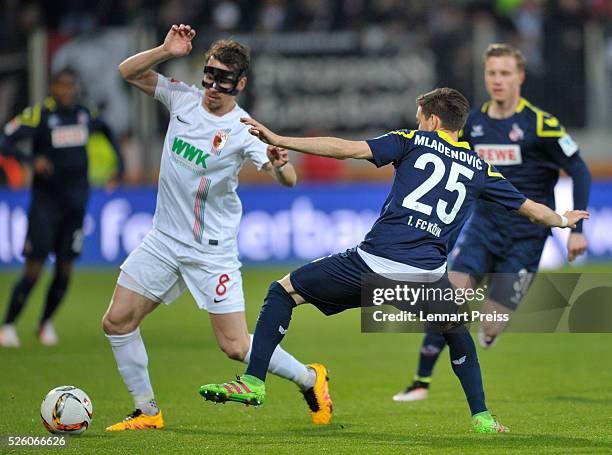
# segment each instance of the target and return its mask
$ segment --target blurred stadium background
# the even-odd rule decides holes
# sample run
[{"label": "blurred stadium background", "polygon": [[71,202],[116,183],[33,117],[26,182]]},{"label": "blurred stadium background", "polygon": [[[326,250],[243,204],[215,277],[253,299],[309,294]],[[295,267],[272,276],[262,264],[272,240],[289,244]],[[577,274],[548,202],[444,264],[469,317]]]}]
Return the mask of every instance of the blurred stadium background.
[{"label": "blurred stadium background", "polygon": [[[103,117],[120,138],[127,169],[125,187],[114,193],[95,190],[90,203],[82,265],[118,264],[148,230],[154,206],[155,186],[167,114],[156,102],[129,88],[119,77],[116,64],[132,53],[159,44],[172,23],[190,23],[199,31],[191,56],[165,63],[159,71],[199,86],[203,52],[216,38],[231,36],[249,44],[253,55],[250,82],[240,102],[255,117],[282,131],[303,135],[337,134],[350,138],[370,138],[391,129],[414,127],[414,98],[435,86],[458,87],[475,105],[485,100],[481,54],[489,42],[508,41],[520,47],[529,59],[523,95],[533,103],[559,117],[574,136],[595,177],[590,206],[594,217],[584,227],[590,243],[587,261],[612,260],[612,239],[607,228],[612,222],[612,6],[611,0],[498,0],[494,1],[388,0],[300,0],[218,1],[170,0],[30,1],[4,0],[0,20],[0,123],[4,124],[25,107],[41,101],[47,93],[48,75],[69,65],[80,74],[83,95],[98,106]],[[370,225],[383,201],[392,169],[378,170],[367,164],[295,156],[301,185],[293,191],[276,191],[252,168],[243,169],[241,195],[246,209],[240,237],[241,254],[245,263],[280,261],[302,262],[356,244]],[[4,157],[0,163],[0,195],[0,267],[18,266],[25,233],[29,169]],[[113,171],[114,159],[103,140],[94,138],[90,144],[92,182],[99,187]],[[549,241],[542,265],[555,268],[563,263],[565,239],[558,233]],[[562,179],[558,186],[558,208],[571,206],[571,186]]]}]

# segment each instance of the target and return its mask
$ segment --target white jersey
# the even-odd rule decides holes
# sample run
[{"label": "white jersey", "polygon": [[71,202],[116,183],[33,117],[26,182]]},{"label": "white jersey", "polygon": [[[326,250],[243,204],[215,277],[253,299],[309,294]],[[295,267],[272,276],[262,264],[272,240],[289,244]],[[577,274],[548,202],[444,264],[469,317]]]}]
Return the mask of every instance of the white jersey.
[{"label": "white jersey", "polygon": [[160,231],[195,248],[206,251],[237,252],[237,235],[242,212],[242,205],[236,193],[239,171],[248,158],[260,169],[268,162],[265,144],[250,134],[247,127],[238,120],[248,114],[236,104],[232,111],[220,117],[207,112],[202,105],[203,91],[178,81],[159,75],[154,97],[169,109],[170,119],[163,146],[156,208],[153,224]]}]

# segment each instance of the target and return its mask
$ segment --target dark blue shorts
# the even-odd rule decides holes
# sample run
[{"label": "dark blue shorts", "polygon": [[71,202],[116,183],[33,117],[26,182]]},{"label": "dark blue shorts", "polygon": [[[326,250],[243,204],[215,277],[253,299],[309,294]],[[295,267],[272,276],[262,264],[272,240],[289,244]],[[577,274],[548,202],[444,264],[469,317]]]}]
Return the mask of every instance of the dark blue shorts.
[{"label": "dark blue shorts", "polygon": [[340,253],[334,254],[314,261],[299,268],[290,274],[290,280],[295,291],[307,301],[315,306],[326,315],[333,315],[348,309],[361,307],[361,291],[362,275],[374,273],[360,257],[355,248]]},{"label": "dark blue shorts", "polygon": [[485,277],[489,278],[488,289],[490,298],[513,311],[528,291],[538,267],[544,246],[547,237],[499,240],[494,244],[481,233],[472,225],[464,233],[454,250],[449,265],[451,271],[467,273],[474,278],[477,282],[481,282]]},{"label": "dark blue shorts", "polygon": [[[353,308],[359,308],[365,305],[374,306],[371,300],[362,301],[362,289],[375,283],[377,287],[393,287],[398,284],[406,284],[407,282],[389,279],[376,274],[369,268],[359,255],[356,247],[344,252],[328,256],[305,265],[294,271],[290,275],[290,280],[294,289],[305,301],[314,305],[323,313],[329,316]],[[456,313],[458,308],[454,301],[420,301],[409,305],[404,303],[388,302],[399,309],[417,313],[422,310],[425,314],[439,313]],[[425,283],[413,282],[415,287],[437,288],[446,289],[451,287],[446,274],[435,283]],[[441,324],[439,329],[446,330],[451,328],[458,324]]]},{"label": "dark blue shorts", "polygon": [[83,238],[82,227],[86,209],[65,207],[61,202],[53,198],[35,194],[29,209],[28,220],[28,228],[23,253],[26,258],[39,259],[45,260],[52,251],[60,259],[72,260],[80,255]]}]

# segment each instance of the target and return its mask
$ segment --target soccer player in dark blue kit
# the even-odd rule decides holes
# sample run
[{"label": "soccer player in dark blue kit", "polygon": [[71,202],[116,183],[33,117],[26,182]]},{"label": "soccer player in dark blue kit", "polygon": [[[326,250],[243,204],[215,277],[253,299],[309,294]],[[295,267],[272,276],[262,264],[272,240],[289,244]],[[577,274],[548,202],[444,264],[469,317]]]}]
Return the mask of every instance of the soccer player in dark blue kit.
[{"label": "soccer player in dark blue kit", "polygon": [[[482,159],[496,166],[515,187],[529,198],[554,208],[554,189],[561,168],[572,178],[574,208],[586,210],[591,181],[590,172],[581,157],[577,146],[558,119],[534,106],[521,96],[521,85],[525,77],[525,59],[520,51],[506,44],[491,44],[485,52],[485,84],[491,100],[470,112],[462,135]],[[451,256],[449,276],[452,282],[462,287],[472,287],[488,276],[488,294],[483,307],[483,313],[511,315],[526,294],[533,280],[550,229],[546,226],[535,225],[513,212],[500,212],[493,203],[481,199],[475,206],[475,211]],[[427,398],[434,366],[446,343],[439,333],[426,333],[420,351],[418,368],[412,383],[403,391],[393,396],[394,401],[415,401]],[[508,323],[504,320],[490,321],[482,320],[479,329],[479,342],[486,349],[492,347]],[[572,261],[586,250],[587,244],[580,221],[568,236],[568,260]]]},{"label": "soccer player in dark blue kit", "polygon": [[[6,125],[0,137],[0,153],[15,156],[31,163],[33,174],[32,195],[28,218],[28,229],[24,247],[25,263],[23,273],[13,288],[3,326],[0,329],[0,347],[18,347],[20,343],[14,324],[39,276],[49,253],[54,251],[56,260],[54,276],[48,289],[45,306],[39,321],[38,338],[43,345],[57,345],[58,337],[50,320],[66,293],[72,269],[73,260],[79,256],[83,239],[82,226],[89,193],[87,143],[91,132],[98,131],[107,136],[117,156],[119,167],[109,187],[115,186],[123,171],[123,162],[115,139],[108,126],[90,108],[77,103],[78,89],[77,74],[70,69],[66,68],[54,74],[51,80],[49,96],[41,103],[26,109]],[[18,143],[24,140],[30,140],[32,144],[32,155],[27,155],[18,150]]]},{"label": "soccer player in dark blue kit", "polygon": [[[479,158],[465,142],[458,142],[458,133],[465,123],[469,108],[467,100],[454,89],[440,88],[417,98],[418,131],[394,131],[369,141],[349,141],[336,138],[290,138],[277,135],[253,119],[241,120],[251,126],[250,132],[265,142],[300,152],[339,159],[352,158],[369,160],[379,167],[390,163],[396,168],[393,185],[379,217],[361,244],[356,248],[315,261],[296,270],[270,286],[257,322],[250,361],[246,373],[235,381],[222,384],[210,384],[200,387],[200,394],[206,399],[217,402],[234,401],[256,405],[262,404],[265,399],[265,380],[268,363],[274,349],[282,340],[288,328],[292,313],[296,305],[309,302],[328,316],[348,309],[360,307],[363,274],[422,276],[421,281],[436,282],[446,280],[446,261],[449,244],[465,222],[476,199],[483,199],[497,203],[497,211],[514,210],[538,223],[551,227],[574,226],[576,222],[588,216],[585,211],[572,211],[560,216],[547,207],[528,199],[516,190],[495,168]],[[473,431],[484,433],[501,433],[509,430],[491,415],[486,406],[480,369],[474,343],[470,334],[461,323],[438,326],[449,347],[453,370],[461,383],[471,411]],[[316,386],[327,390],[327,377],[317,377]]]}]

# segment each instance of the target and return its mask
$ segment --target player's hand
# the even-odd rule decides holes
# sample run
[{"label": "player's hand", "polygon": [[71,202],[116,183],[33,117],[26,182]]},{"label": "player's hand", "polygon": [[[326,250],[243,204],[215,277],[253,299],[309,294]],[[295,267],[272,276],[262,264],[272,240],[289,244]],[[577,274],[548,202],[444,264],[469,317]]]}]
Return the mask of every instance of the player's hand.
[{"label": "player's hand", "polygon": [[182,24],[178,25],[174,24],[171,28],[166,36],[162,47],[174,57],[180,57],[188,55],[192,49],[192,41],[196,34],[196,31],[189,25]]},{"label": "player's hand", "polygon": [[34,161],[32,165],[33,172],[38,175],[43,176],[49,176],[53,174],[53,165],[47,157],[43,156],[38,156]]},{"label": "player's hand", "polygon": [[289,162],[289,155],[287,150],[283,148],[271,145],[268,145],[267,150],[267,154],[269,161],[273,167],[278,168],[282,167],[284,165]]},{"label": "player's hand", "polygon": [[585,253],[587,246],[587,241],[585,235],[578,232],[574,232],[570,234],[568,241],[568,261],[571,262],[575,260],[579,256]]},{"label": "player's hand", "polygon": [[252,118],[248,117],[244,117],[240,119],[242,123],[250,127],[248,131],[254,136],[259,138],[263,142],[267,144],[275,146],[279,144],[280,136],[274,133],[262,124]]},{"label": "player's hand", "polygon": [[568,220],[568,225],[567,227],[571,228],[575,228],[578,221],[585,219],[589,219],[590,215],[588,211],[580,210],[575,210],[571,211],[567,211],[563,214]]}]

